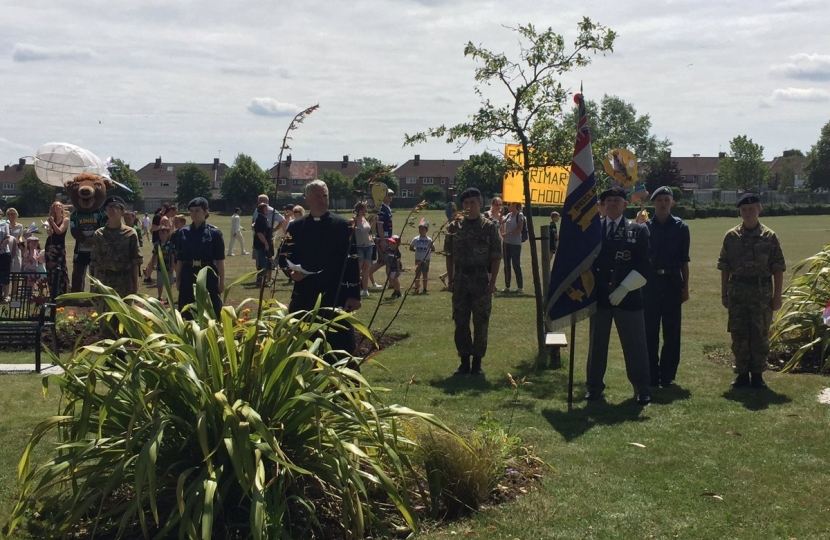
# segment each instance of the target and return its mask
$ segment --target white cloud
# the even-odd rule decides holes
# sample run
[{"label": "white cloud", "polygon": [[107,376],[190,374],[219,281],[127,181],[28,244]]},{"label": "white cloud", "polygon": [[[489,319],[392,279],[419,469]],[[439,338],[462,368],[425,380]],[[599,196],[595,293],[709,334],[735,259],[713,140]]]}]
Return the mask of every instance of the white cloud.
[{"label": "white cloud", "polygon": [[300,110],[299,106],[292,104],[279,102],[272,98],[267,97],[261,98],[253,98],[247,106],[247,110],[252,114],[260,116],[295,116]]},{"label": "white cloud", "polygon": [[822,89],[812,88],[779,88],[774,90],[772,94],[769,98],[770,101],[781,102],[824,102],[830,100],[830,92]]},{"label": "white cloud", "polygon": [[12,58],[14,62],[28,62],[52,60],[88,59],[94,56],[94,52],[88,48],[69,47],[65,46],[51,47],[43,47],[22,43],[16,43],[12,50]]},{"label": "white cloud", "polygon": [[830,55],[800,53],[790,57],[789,62],[772,66],[770,71],[775,75],[780,75],[786,77],[800,80],[823,81],[830,81]]}]

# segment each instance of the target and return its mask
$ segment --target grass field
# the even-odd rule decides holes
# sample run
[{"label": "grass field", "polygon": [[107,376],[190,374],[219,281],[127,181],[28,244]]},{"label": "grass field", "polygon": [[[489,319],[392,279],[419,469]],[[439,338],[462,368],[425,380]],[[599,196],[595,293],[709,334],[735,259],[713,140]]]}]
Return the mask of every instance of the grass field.
[{"label": "grass field", "polygon": [[[450,378],[456,366],[449,295],[441,292],[437,276],[443,269],[443,258],[435,256],[430,296],[410,296],[389,330],[410,336],[379,354],[376,365],[363,370],[371,382],[389,389],[388,402],[402,402],[408,379],[416,377],[405,398],[409,407],[435,413],[456,428],[472,427],[485,411],[533,447],[553,467],[539,488],[512,504],[485,510],[471,519],[425,532],[423,538],[440,539],[471,535],[476,538],[648,539],[652,538],[729,539],[830,538],[830,487],[827,481],[830,409],[815,398],[828,381],[824,376],[768,374],[769,392],[730,392],[731,371],[706,359],[705,348],[728,348],[725,309],[720,306],[720,287],[716,261],[724,233],[738,218],[691,221],[691,298],[684,308],[682,359],[675,389],[657,389],[653,405],[643,408],[633,404],[616,335],[612,334],[605,404],[581,401],[587,346],[587,321],[578,325],[575,345],[577,400],[571,413],[566,406],[567,370],[535,371],[534,302],[531,295],[496,294],[483,380]],[[0,379],[0,522],[4,522],[14,502],[17,460],[34,423],[57,410],[58,394],[42,398],[38,375],[6,375]],[[826,242],[830,225],[826,217],[782,217],[765,219],[761,220],[778,232],[789,267],[820,249]],[[228,281],[254,268],[251,257],[236,256],[226,261]],[[383,329],[391,320],[401,300],[383,300],[374,327]],[[526,376],[534,384],[521,388],[518,403],[505,375]],[[529,245],[524,244],[525,291],[532,291]],[[32,362],[32,354],[0,353],[0,361]],[[368,321],[378,299],[377,293],[363,303],[360,315]],[[254,295],[253,282],[232,292],[232,301]],[[412,281],[412,253],[404,253],[404,284]],[[286,302],[291,291],[281,281],[275,297]],[[210,221],[227,231],[230,217],[212,216]],[[438,224],[444,214],[433,211],[426,216]],[[397,230],[407,211],[396,210]],[[414,228],[406,228],[404,241],[416,233]]]}]

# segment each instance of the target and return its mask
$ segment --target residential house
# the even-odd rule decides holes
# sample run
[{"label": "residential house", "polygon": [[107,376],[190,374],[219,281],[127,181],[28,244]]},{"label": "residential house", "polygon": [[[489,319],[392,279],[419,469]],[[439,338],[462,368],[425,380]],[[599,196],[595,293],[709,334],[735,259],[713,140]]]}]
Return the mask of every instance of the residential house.
[{"label": "residential house", "polygon": [[23,178],[26,168],[26,159],[21,157],[17,165],[5,165],[2,171],[0,171],[0,195],[4,198],[14,197],[20,194],[16,184]]},{"label": "residential house", "polygon": [[677,165],[683,180],[682,187],[683,191],[690,192],[699,189],[712,189],[716,187],[718,175],[718,167],[720,158],[725,157],[725,153],[721,152],[718,157],[712,156],[702,156],[699,154],[694,154],[690,157],[673,157],[671,158]]},{"label": "residential house", "polygon": [[[164,163],[160,157],[136,171],[143,193],[145,210],[150,211],[166,202],[174,202],[176,197],[177,175],[177,170],[188,163]],[[221,198],[220,191],[221,183],[228,168],[226,164],[220,162],[219,158],[215,158],[212,163],[195,163],[195,165],[205,172],[212,180],[211,196],[215,199]]]},{"label": "residential house", "polygon": [[399,182],[399,197],[419,197],[424,188],[431,186],[438,186],[446,193],[455,183],[458,169],[466,161],[445,159],[429,160],[420,159],[420,155],[415,155],[413,159],[408,161],[394,170],[393,174]]},{"label": "residential house", "polygon": [[792,150],[785,150],[781,156],[775,157],[772,161],[768,163],[770,170],[769,184],[771,189],[778,190],[782,180],[786,179],[789,175],[792,177],[794,188],[799,189],[804,187],[806,180],[806,176],[804,169],[806,162],[806,157],[798,154]]},{"label": "residential house", "polygon": [[276,164],[269,170],[269,174],[277,183],[277,191],[287,197],[294,193],[303,193],[305,184],[322,176],[325,171],[330,170],[338,171],[351,180],[359,173],[362,168],[360,164],[354,161],[349,161],[349,156],[344,155],[342,161],[283,161],[279,168],[279,178]]}]

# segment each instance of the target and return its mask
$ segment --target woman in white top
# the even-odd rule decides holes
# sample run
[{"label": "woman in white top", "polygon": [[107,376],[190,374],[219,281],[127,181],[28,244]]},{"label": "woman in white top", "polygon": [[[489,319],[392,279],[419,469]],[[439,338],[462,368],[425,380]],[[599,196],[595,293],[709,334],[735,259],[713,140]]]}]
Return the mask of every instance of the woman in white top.
[{"label": "woman in white top", "polygon": [[510,292],[512,274],[515,274],[517,288],[514,292],[523,293],[523,277],[520,263],[522,242],[521,238],[521,234],[523,226],[524,217],[521,212],[523,204],[512,202],[508,206],[509,212],[503,221],[503,232],[502,232],[504,255],[504,268],[505,288],[502,292]]},{"label": "woman in white top", "polygon": [[369,296],[368,285],[372,260],[372,252],[374,245],[371,233],[372,227],[367,217],[368,207],[364,202],[359,202],[354,206],[355,217],[353,221],[354,227],[354,236],[360,269],[361,281],[361,294],[364,298]]},{"label": "woman in white top", "polygon": [[493,197],[491,201],[490,208],[488,211],[484,212],[484,216],[494,222],[497,226],[501,227],[501,224],[504,216],[503,211],[503,200],[499,197]]},{"label": "woman in white top", "polygon": [[8,219],[9,247],[9,252],[11,256],[11,261],[10,272],[21,272],[22,250],[19,244],[23,230],[23,225],[17,222],[19,215],[15,208],[9,208],[5,214]]}]

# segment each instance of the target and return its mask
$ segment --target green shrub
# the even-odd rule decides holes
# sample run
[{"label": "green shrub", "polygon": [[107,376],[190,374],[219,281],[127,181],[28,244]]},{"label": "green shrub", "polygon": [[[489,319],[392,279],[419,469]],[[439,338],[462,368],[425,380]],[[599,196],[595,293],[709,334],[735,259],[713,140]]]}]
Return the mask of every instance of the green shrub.
[{"label": "green shrub", "polygon": [[782,371],[787,371],[797,368],[807,353],[818,355],[822,363],[821,372],[830,371],[830,360],[827,353],[830,348],[830,328],[823,321],[823,311],[830,298],[830,245],[826,245],[822,251],[813,256],[801,261],[795,266],[793,280],[783,293],[783,304],[772,327],[771,345],[796,351]]},{"label": "green shrub", "polygon": [[517,473],[516,469],[524,469],[527,464],[543,464],[529,450],[521,446],[519,438],[506,433],[496,421],[485,415],[480,420],[466,443],[455,436],[442,431],[430,430],[417,437],[421,462],[428,487],[427,504],[431,516],[453,518],[477,509],[490,498],[491,494],[508,471]]},{"label": "green shrub", "polygon": [[[368,336],[368,329],[347,313],[330,323],[316,319],[316,312],[287,313],[287,307],[271,300],[258,319],[246,317],[243,307],[224,306],[219,321],[206,317],[211,302],[204,288],[204,269],[197,280],[195,320],[189,322],[151,297],[131,296],[124,300],[94,280],[103,292],[99,296],[86,293],[66,295],[68,299],[102,298],[108,311],[101,314],[120,335],[76,350],[70,360],[51,359],[67,371],[53,380],[63,392],[62,411],[36,426],[18,466],[22,489],[9,525],[10,534],[28,514],[39,512],[42,537],[65,536],[82,531],[107,537],[252,538],[299,538],[311,533],[361,539],[369,530],[388,535],[388,523],[417,531],[417,520],[410,501],[410,479],[419,477],[410,460],[416,444],[401,435],[397,424],[402,418],[423,421],[433,429],[449,432],[437,418],[395,405],[384,405],[362,376],[343,362],[332,366],[320,359],[327,347],[323,333],[328,326],[348,321]],[[37,445],[56,437],[58,442],[41,465],[34,467],[31,459]]]}]

